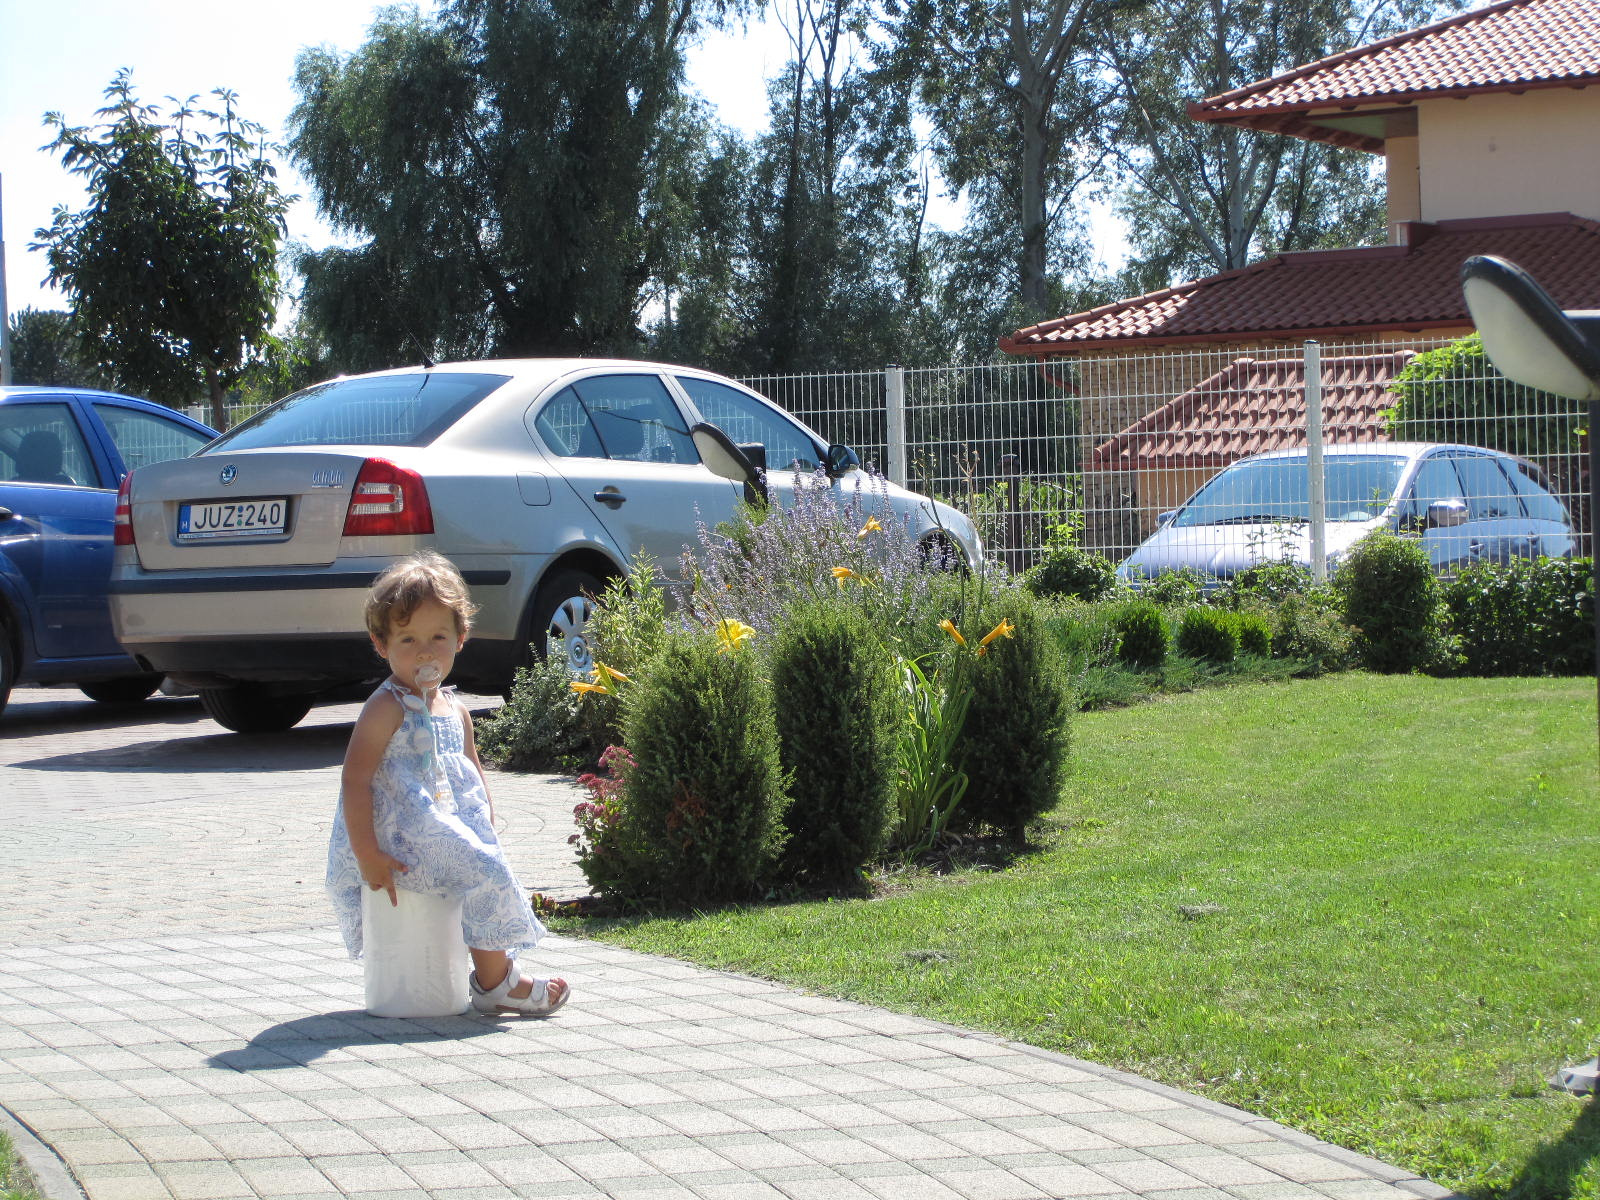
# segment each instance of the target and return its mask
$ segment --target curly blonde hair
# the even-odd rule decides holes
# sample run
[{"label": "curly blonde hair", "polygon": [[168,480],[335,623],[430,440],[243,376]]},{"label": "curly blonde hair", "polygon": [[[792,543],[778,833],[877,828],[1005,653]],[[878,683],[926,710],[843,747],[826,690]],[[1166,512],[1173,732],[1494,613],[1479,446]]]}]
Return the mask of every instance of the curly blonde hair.
[{"label": "curly blonde hair", "polygon": [[459,635],[467,637],[477,607],[471,602],[468,587],[460,573],[448,559],[435,551],[423,550],[397,561],[380,574],[373,584],[365,605],[365,622],[371,637],[384,642],[394,625],[408,621],[421,604],[435,601],[453,612]]}]

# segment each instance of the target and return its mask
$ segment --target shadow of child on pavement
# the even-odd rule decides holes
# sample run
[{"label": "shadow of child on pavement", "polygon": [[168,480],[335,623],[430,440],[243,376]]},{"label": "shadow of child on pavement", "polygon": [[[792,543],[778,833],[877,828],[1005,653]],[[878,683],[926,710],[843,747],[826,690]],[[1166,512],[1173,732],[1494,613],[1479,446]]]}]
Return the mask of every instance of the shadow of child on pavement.
[{"label": "shadow of child on pavement", "polygon": [[473,1014],[453,1017],[406,1019],[372,1017],[360,1009],[294,1019],[264,1029],[242,1047],[209,1056],[207,1066],[244,1072],[302,1067],[316,1061],[330,1052],[356,1046],[454,1041],[497,1032],[497,1025]]}]

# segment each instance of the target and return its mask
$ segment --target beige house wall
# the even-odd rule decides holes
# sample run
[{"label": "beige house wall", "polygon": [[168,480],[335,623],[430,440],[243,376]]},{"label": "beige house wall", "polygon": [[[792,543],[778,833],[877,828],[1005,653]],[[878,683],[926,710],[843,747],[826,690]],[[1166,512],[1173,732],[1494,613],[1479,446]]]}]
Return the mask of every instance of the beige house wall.
[{"label": "beige house wall", "polygon": [[1547,212],[1567,212],[1600,221],[1600,88],[1546,88],[1516,94],[1496,93],[1418,103],[1420,219],[1426,222]]},{"label": "beige house wall", "polygon": [[1399,227],[1402,223],[1421,221],[1421,187],[1419,161],[1419,139],[1414,136],[1390,136],[1385,141],[1387,204],[1387,215],[1390,244],[1399,244]]}]

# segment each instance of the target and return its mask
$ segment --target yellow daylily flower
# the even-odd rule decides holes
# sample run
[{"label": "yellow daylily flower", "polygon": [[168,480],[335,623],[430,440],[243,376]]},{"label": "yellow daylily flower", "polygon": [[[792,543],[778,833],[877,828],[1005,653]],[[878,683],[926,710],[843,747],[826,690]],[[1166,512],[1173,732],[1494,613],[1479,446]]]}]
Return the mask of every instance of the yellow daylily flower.
[{"label": "yellow daylily flower", "polygon": [[729,653],[755,634],[755,629],[735,619],[722,619],[715,628],[716,634],[721,644],[718,652]]},{"label": "yellow daylily flower", "polygon": [[831,569],[833,576],[840,587],[842,588],[847,580],[854,579],[859,580],[862,578],[857,573],[848,567],[839,566]]},{"label": "yellow daylily flower", "polygon": [[939,627],[947,633],[960,645],[965,646],[966,640],[950,619],[947,618],[941,622]]},{"label": "yellow daylily flower", "polygon": [[581,694],[588,693],[610,694],[610,689],[602,684],[579,681],[572,681],[570,686],[573,691]]},{"label": "yellow daylily flower", "polygon": [[1011,638],[1014,634],[1015,626],[1007,618],[1002,621],[981,640],[978,652],[980,655],[984,654],[989,643],[1000,637]]},{"label": "yellow daylily flower", "polygon": [[618,682],[631,682],[629,677],[602,663],[596,663],[593,673],[594,679],[599,682],[602,675],[607,676],[610,680]]},{"label": "yellow daylily flower", "polygon": [[881,532],[883,528],[877,518],[874,516],[869,518],[858,533],[858,539],[864,538],[871,532],[877,531]]}]

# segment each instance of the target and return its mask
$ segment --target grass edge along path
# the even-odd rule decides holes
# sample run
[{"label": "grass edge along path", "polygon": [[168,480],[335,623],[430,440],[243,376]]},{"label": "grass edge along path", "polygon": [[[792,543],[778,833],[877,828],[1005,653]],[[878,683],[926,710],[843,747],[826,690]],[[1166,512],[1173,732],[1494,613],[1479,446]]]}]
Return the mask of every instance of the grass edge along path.
[{"label": "grass edge along path", "polygon": [[1550,1090],[1545,1080],[1558,1067],[1596,1051],[1600,918],[1595,871],[1600,793],[1596,778],[1594,681],[1587,679],[1437,679],[1348,673],[1315,680],[1209,690],[1075,719],[1074,774],[1040,848],[1001,872],[913,878],[874,899],[749,907],[684,917],[576,922],[573,932],[979,1029],[1129,1071],[1240,1107],[1479,1196],[1537,1200],[1600,1198],[1600,1117],[1595,1106]]}]

